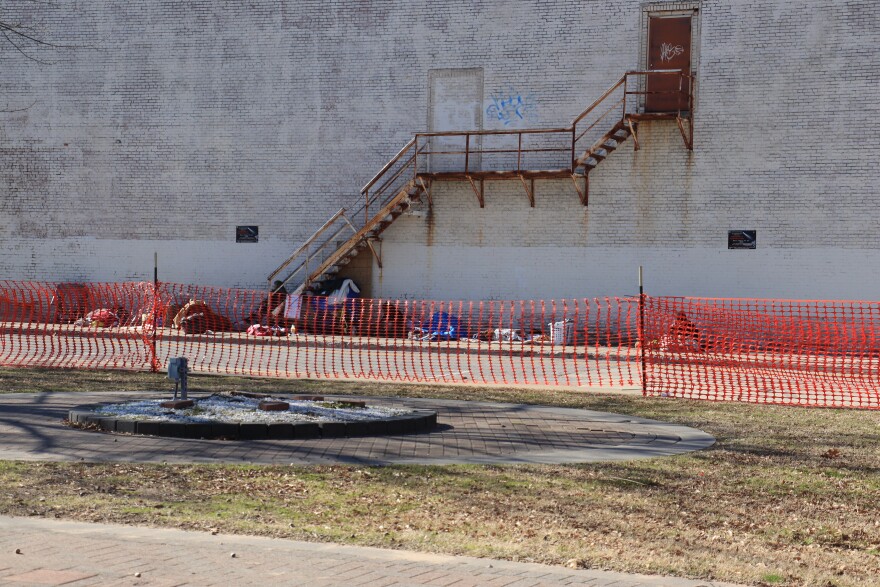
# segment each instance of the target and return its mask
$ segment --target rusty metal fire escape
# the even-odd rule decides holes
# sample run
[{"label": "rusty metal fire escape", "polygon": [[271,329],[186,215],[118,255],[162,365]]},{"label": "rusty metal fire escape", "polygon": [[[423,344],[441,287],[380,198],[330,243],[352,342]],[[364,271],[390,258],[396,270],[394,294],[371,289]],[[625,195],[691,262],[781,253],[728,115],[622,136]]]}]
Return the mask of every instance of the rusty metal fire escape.
[{"label": "rusty metal fire escape", "polygon": [[[531,207],[535,206],[535,179],[570,179],[583,206],[589,204],[589,174],[628,138],[633,137],[635,151],[639,150],[638,125],[645,120],[675,120],[687,150],[693,150],[693,131],[694,75],[679,70],[628,71],[565,128],[465,131],[417,133],[362,189],[354,205],[340,209],[268,276],[269,284],[286,273],[281,280],[285,285],[295,281],[294,294],[314,290],[321,282],[334,276],[361,251],[370,250],[381,268],[381,258],[374,244],[384,230],[408,209],[417,205],[432,205],[431,186],[434,181],[465,181],[469,183],[481,208],[485,206],[484,184],[492,180],[515,180],[521,182]],[[645,112],[645,101],[651,94],[676,94],[678,110],[664,112]],[[652,79],[669,76],[678,80],[677,89],[650,90]]]}]

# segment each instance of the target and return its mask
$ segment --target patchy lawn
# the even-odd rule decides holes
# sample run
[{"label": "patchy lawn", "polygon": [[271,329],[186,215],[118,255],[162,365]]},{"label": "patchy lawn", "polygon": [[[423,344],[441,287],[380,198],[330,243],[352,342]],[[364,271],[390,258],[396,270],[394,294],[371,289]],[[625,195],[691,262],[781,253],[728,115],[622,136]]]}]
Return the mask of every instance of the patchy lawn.
[{"label": "patchy lawn", "polygon": [[[242,390],[428,397],[532,403],[612,411],[695,426],[715,435],[719,442],[709,450],[676,457],[608,464],[557,466],[470,466],[310,467],[139,465],[0,462],[0,512],[11,515],[31,515],[233,532],[583,566],[630,572],[657,573],[765,585],[860,586],[880,583],[880,412],[791,408],[520,389],[253,379],[193,376],[192,391]],[[0,389],[9,392],[165,389],[170,386],[159,374],[0,369]]]}]

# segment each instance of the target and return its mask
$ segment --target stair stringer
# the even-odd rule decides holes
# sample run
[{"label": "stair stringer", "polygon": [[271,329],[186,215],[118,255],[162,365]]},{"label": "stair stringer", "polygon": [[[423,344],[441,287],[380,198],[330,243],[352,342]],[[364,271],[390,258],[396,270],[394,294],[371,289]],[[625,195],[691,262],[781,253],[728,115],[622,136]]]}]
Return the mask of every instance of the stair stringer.
[{"label": "stair stringer", "polygon": [[[413,189],[422,190],[412,179],[393,197],[367,222],[332,253],[312,272],[308,275],[305,281],[295,292],[299,293],[310,288],[328,274],[331,268],[340,264],[342,260],[355,256],[351,253],[358,250],[360,243],[365,243],[368,239],[376,237],[395,221],[409,205]],[[399,206],[403,207],[399,210],[394,210]],[[391,220],[386,219],[391,216]]]}]

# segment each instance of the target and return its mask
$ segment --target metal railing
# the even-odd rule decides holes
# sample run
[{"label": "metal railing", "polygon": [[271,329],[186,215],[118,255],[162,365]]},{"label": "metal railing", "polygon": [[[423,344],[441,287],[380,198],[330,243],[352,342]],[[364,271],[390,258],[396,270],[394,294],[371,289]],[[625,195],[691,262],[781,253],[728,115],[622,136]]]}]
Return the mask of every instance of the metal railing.
[{"label": "metal railing", "polygon": [[[350,205],[339,210],[268,277],[269,284],[287,269],[289,274],[281,280],[285,285],[299,275],[306,286],[318,270],[327,267],[327,262],[341,247],[349,249],[365,238],[369,230],[387,215],[384,211],[389,202],[401,196],[401,192],[417,185],[421,179],[508,178],[523,177],[563,177],[575,174],[583,162],[580,158],[598,148],[609,135],[609,129],[621,128],[631,116],[644,114],[645,103],[651,96],[676,95],[676,110],[664,113],[670,118],[674,114],[688,149],[693,145],[694,76],[681,70],[628,71],[566,127],[510,130],[472,130],[417,133],[361,190],[359,198]],[[671,76],[678,78],[678,88],[651,90],[652,81]],[[688,120],[688,131],[684,127],[684,120]]]},{"label": "metal railing", "polygon": [[354,247],[366,233],[388,214],[381,213],[389,203],[400,196],[402,190],[408,189],[416,172],[411,168],[415,162],[414,139],[399,151],[361,190],[361,195],[349,205],[340,209],[309,237],[276,269],[267,278],[270,284],[287,270],[286,276],[280,280],[285,286],[297,277],[301,278],[301,283],[294,293],[299,293],[315,278],[315,272],[325,266],[338,250],[340,244]]},{"label": "metal railing", "polygon": [[[576,173],[580,154],[595,146],[618,123],[623,123],[631,116],[644,114],[645,100],[649,97],[667,96],[675,98],[676,108],[663,114],[677,119],[684,135],[683,121],[687,120],[689,128],[685,138],[689,148],[692,144],[692,123],[694,76],[681,70],[628,71],[566,127],[507,130],[477,130],[416,133],[414,142],[419,148],[415,168],[424,169],[423,175],[432,179],[457,178],[466,176],[495,178],[514,177],[525,174],[536,176],[562,176]],[[678,85],[670,89],[651,89],[651,81],[666,77],[677,77]]]}]

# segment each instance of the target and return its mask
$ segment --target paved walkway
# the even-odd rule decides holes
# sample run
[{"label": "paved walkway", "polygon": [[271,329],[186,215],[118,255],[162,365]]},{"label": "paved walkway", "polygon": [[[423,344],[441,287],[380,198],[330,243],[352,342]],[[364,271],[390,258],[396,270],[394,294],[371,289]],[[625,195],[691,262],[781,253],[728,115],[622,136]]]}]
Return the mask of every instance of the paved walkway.
[{"label": "paved walkway", "polygon": [[[208,335],[185,335],[175,330],[160,328],[156,345],[156,357],[163,367],[171,357],[186,356],[193,373],[331,379],[341,376],[412,382],[464,382],[470,384],[550,385],[585,389],[600,386],[638,387],[640,364],[638,349],[629,346],[611,347],[597,345],[602,334],[590,333],[590,346],[530,345],[469,340],[429,341],[344,335],[297,334],[291,337],[255,337],[240,333],[220,332]],[[97,329],[55,324],[12,323],[1,335],[7,360],[21,366],[36,366],[97,369],[116,368],[148,369],[152,356],[140,327]],[[632,301],[627,301],[629,319],[634,317]],[[595,306],[591,315],[597,318],[603,313]],[[550,316],[539,321],[544,324],[552,320]]]},{"label": "paved walkway", "polygon": [[311,464],[320,463],[384,464],[401,463],[440,464],[465,463],[580,463],[666,456],[705,448],[714,444],[714,437],[693,428],[634,417],[585,410],[523,405],[434,400],[367,398],[368,405],[410,406],[438,411],[438,428],[430,433],[356,438],[242,441],[184,439],[101,433],[70,428],[62,423],[69,410],[83,404],[122,401],[146,396],[142,393],[53,393],[0,395],[0,459],[105,462]]},{"label": "paved walkway", "polygon": [[480,559],[264,538],[49,520],[0,517],[0,584],[12,587],[61,585],[73,587],[98,586],[298,586],[455,587],[482,586],[505,587],[574,586],[609,587],[674,587],[725,586],[730,584],[663,577],[634,575]]},{"label": "paved walkway", "polygon": [[[272,441],[229,441],[178,439],[101,433],[72,429],[61,423],[70,409],[82,404],[121,401],[146,394],[116,393],[0,394],[0,459],[109,462],[340,463],[377,464],[400,463],[574,463],[664,456],[710,447],[715,439],[699,430],[640,418],[584,410],[505,404],[413,399],[368,399],[370,404],[410,406],[437,410],[440,426],[433,433],[361,438]],[[13,586],[84,585],[154,586],[273,585],[413,587],[420,586],[472,586],[527,587],[573,585],[611,587],[693,587],[723,584],[663,577],[649,577],[521,563],[273,539],[28,518],[0,517],[0,584]]]}]

